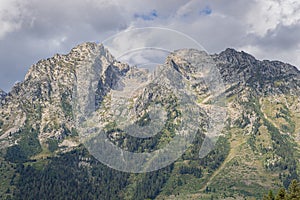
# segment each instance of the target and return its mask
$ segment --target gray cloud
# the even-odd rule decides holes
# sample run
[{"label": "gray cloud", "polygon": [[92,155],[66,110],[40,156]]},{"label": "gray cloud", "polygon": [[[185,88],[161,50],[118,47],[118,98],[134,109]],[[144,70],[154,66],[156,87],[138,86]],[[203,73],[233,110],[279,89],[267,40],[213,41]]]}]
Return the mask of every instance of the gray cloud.
[{"label": "gray cloud", "polygon": [[255,45],[265,49],[272,49],[278,51],[284,50],[286,51],[295,49],[299,48],[300,40],[299,34],[300,32],[300,23],[295,25],[287,26],[281,25],[277,26],[274,30],[268,31],[266,35],[262,37],[257,36],[253,35],[252,42],[253,40],[253,45]]},{"label": "gray cloud", "polygon": [[[295,3],[291,0],[271,0],[259,1],[229,0],[225,1],[215,0],[166,0],[162,1],[156,0],[115,0],[111,1],[105,0],[69,0],[63,1],[53,0],[49,1],[27,0],[2,0],[0,4],[0,59],[0,88],[8,91],[15,81],[22,80],[29,67],[40,59],[50,57],[56,53],[66,53],[77,44],[87,41],[101,42],[108,37],[120,31],[131,27],[160,26],[175,29],[193,37],[211,53],[219,52],[229,47],[247,51],[261,59],[279,59],[300,66],[299,50],[300,46],[300,26],[299,3]],[[156,16],[151,16],[154,10]]]}]

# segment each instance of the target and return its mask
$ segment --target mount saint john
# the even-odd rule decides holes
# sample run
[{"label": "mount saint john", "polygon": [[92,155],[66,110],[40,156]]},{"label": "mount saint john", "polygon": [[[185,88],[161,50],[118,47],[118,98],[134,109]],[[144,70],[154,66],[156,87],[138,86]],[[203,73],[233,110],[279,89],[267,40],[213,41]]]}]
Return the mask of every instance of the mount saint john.
[{"label": "mount saint john", "polygon": [[[296,67],[277,61],[260,61],[245,52],[238,52],[233,49],[227,49],[219,54],[209,55],[198,50],[186,49],[175,51],[168,56],[163,66],[176,69],[190,86],[190,91],[196,98],[194,103],[208,112],[213,112],[215,106],[211,92],[200,76],[200,70],[213,64],[219,72],[225,89],[220,93],[225,96],[227,112],[223,128],[214,149],[205,158],[199,158],[199,151],[206,133],[205,128],[207,124],[205,113],[199,121],[198,131],[192,146],[174,163],[162,169],[153,172],[137,174],[121,172],[107,167],[90,155],[85,146],[81,144],[73,113],[73,95],[74,87],[79,75],[83,75],[87,72],[93,72],[98,81],[95,91],[95,103],[103,119],[109,115],[104,106],[110,105],[110,94],[121,77],[138,77],[143,76],[144,71],[118,61],[101,45],[93,43],[85,43],[73,48],[68,55],[59,55],[40,61],[29,69],[24,81],[16,84],[7,94],[0,89],[0,199],[230,199],[259,198],[269,190],[288,186],[291,180],[299,178],[300,130],[300,72]],[[141,97],[133,100],[132,105],[135,111],[132,117],[142,126],[143,119],[147,123],[146,109],[149,102],[159,102],[170,109],[167,113],[167,122],[161,132],[152,138],[137,138],[128,136],[108,122],[106,125],[108,137],[117,145],[132,152],[149,152],[162,146],[172,139],[176,125],[176,120],[180,118],[180,110],[176,103],[176,98],[166,90],[153,87],[142,91]]]}]

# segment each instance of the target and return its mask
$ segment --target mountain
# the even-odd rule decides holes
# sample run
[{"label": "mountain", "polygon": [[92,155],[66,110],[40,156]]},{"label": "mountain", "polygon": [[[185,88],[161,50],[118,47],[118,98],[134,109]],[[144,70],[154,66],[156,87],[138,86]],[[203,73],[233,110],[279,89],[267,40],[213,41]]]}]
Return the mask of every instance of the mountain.
[{"label": "mountain", "polygon": [[0,88],[0,100],[3,100],[7,94],[2,90]]},{"label": "mountain", "polygon": [[[249,54],[231,49],[227,49],[219,54],[210,55],[194,49],[186,49],[175,51],[167,57],[155,82],[139,92],[138,98],[128,99],[127,103],[135,112],[128,114],[133,120],[127,123],[136,122],[143,126],[148,123],[149,117],[146,112],[152,102],[161,104],[171,111],[166,113],[167,123],[162,131],[154,137],[138,139],[127,135],[118,129],[109,121],[111,112],[122,104],[121,99],[112,98],[112,94],[122,95],[119,88],[127,88],[130,93],[130,80],[143,85],[149,72],[118,61],[100,44],[85,43],[73,48],[68,55],[59,55],[40,61],[29,69],[24,81],[16,84],[8,94],[0,92],[0,98],[5,100],[0,107],[0,177],[3,182],[0,186],[0,199],[149,199],[222,199],[259,198],[271,188],[287,187],[293,178],[297,180],[299,171],[300,117],[300,72],[296,67],[277,61],[259,61]],[[176,135],[174,131],[178,127],[177,120],[184,120],[183,111],[199,107],[200,118],[187,118],[193,122],[189,129],[197,133],[193,143],[175,163],[156,171],[138,174],[117,171],[108,167],[97,160],[88,150],[89,137],[82,141],[82,127],[78,126],[78,118],[89,116],[89,105],[96,109],[101,123],[98,128],[105,129],[110,141],[131,152],[150,152],[167,143]],[[204,157],[199,158],[199,152],[206,135],[210,133],[208,127],[221,121],[225,123],[218,132],[218,140],[213,150]],[[190,94],[191,98],[187,100],[183,110],[179,105],[176,96]],[[167,78],[173,71],[182,78],[172,80]],[[87,107],[81,106],[74,99],[89,103]],[[79,112],[74,112],[76,105],[79,105]],[[227,109],[227,115],[223,116],[223,108]],[[203,72],[208,72],[208,78],[203,77]],[[178,87],[185,91],[182,95]]]}]

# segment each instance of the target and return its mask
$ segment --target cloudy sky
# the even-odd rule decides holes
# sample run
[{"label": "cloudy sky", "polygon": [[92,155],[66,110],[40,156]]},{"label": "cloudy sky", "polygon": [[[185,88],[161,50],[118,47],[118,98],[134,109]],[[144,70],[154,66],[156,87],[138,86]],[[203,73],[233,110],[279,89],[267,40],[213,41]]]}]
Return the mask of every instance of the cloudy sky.
[{"label": "cloudy sky", "polygon": [[260,59],[280,60],[300,67],[300,0],[294,0],[175,0],[62,0],[0,0],[0,88],[8,91],[16,81],[21,81],[29,67],[40,59],[50,57],[57,53],[67,53],[73,47],[85,41],[102,42],[108,37],[120,31],[128,29],[146,27],[163,27],[173,29],[188,35],[193,38],[199,43],[210,53],[218,53],[226,48],[231,47],[248,52]]}]

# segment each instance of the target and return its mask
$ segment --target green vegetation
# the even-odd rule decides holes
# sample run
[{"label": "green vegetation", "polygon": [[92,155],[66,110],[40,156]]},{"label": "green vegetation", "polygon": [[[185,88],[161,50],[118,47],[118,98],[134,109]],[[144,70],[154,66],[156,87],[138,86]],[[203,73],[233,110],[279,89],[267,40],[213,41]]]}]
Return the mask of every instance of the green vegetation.
[{"label": "green vegetation", "polygon": [[193,175],[197,178],[201,178],[203,176],[202,174],[202,170],[196,167],[188,166],[181,166],[179,169],[179,173],[182,174],[189,174]]},{"label": "green vegetation", "polygon": [[268,169],[273,170],[277,169],[278,170],[287,170],[287,172],[282,174],[281,178],[283,185],[287,188],[292,179],[297,179],[298,177],[297,170],[297,166],[294,154],[295,150],[295,146],[291,143],[286,135],[282,135],[271,123],[266,120],[264,121],[265,125],[270,133],[272,138],[274,150],[275,150],[274,154],[280,156],[281,159],[279,161],[267,166]]},{"label": "green vegetation", "polygon": [[202,166],[209,169],[209,171],[215,171],[223,162],[226,158],[228,154],[230,149],[230,145],[226,137],[219,137],[219,138],[213,150],[205,157],[199,161],[200,166]]},{"label": "green vegetation", "polygon": [[48,147],[49,151],[53,153],[55,151],[58,149],[58,141],[55,139],[48,139],[47,142]]},{"label": "green vegetation", "polygon": [[18,144],[7,148],[6,154],[5,157],[6,160],[15,163],[20,163],[24,162],[29,159],[30,159],[30,157],[35,155],[41,152],[42,150],[41,146],[38,139],[38,130],[35,129],[26,124],[24,128],[17,132],[16,135],[20,137]]},{"label": "green vegetation", "polygon": [[16,173],[20,176],[16,184],[17,190],[14,194],[15,199],[66,199],[66,197],[69,199],[119,199],[121,194],[121,190],[126,186],[127,182],[128,174],[116,171],[103,165],[88,155],[84,149],[78,149],[65,154],[62,154],[57,157],[49,158],[49,163],[42,168],[36,168],[29,165],[20,164],[17,169]]},{"label": "green vegetation", "polygon": [[[143,174],[133,174],[121,172],[107,167],[90,156],[86,150],[82,148],[51,158],[48,157],[42,165],[38,165],[40,161],[33,161],[27,164],[19,163],[13,176],[18,178],[11,181],[12,186],[18,189],[13,191],[13,199],[66,199],[66,197],[69,199],[125,199],[130,196],[134,199],[153,199],[159,194],[169,178],[173,169],[173,164],[167,167],[157,171]],[[130,180],[132,177],[134,181]]]},{"label": "green vegetation", "polygon": [[268,195],[263,195],[263,200],[299,200],[300,198],[300,185],[298,181],[296,180],[292,180],[287,190],[284,188],[280,188],[276,195],[276,197],[271,189],[270,192],[269,190]]},{"label": "green vegetation", "polygon": [[0,180],[1,180],[0,185],[0,199],[10,199],[13,195],[14,190],[16,189],[13,185],[13,180],[17,178],[15,174],[15,165],[7,162],[2,158],[1,157],[2,156],[0,152]]},{"label": "green vegetation", "polygon": [[159,194],[169,178],[173,169],[173,165],[171,165],[157,171],[152,172],[144,174],[141,175],[141,179],[140,179],[135,182],[136,186],[133,197],[133,199],[153,199]]},{"label": "green vegetation", "polygon": [[[171,99],[170,102],[161,101],[162,106],[167,108],[167,119],[164,126],[161,131],[154,136],[149,138],[142,138],[134,137],[126,133],[122,130],[117,127],[116,122],[111,122],[107,124],[104,128],[106,132],[107,136],[111,142],[118,146],[131,152],[151,152],[161,148],[170,142],[175,135],[176,128],[179,128],[175,121],[176,118],[180,117],[181,113],[178,109],[177,101]],[[149,114],[145,113],[134,123],[140,126],[147,126],[151,121]],[[151,106],[149,102],[147,106]],[[96,137],[91,139],[97,139],[97,135]]]}]

